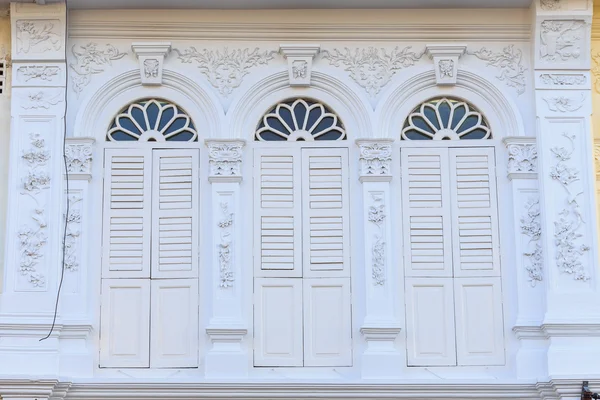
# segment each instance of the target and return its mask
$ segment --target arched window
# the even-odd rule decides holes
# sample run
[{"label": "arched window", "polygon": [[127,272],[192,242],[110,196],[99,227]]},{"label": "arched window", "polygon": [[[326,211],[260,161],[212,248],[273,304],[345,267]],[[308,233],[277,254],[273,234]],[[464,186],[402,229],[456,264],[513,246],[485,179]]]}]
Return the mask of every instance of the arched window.
[{"label": "arched window", "polygon": [[107,134],[107,141],[154,141],[158,142],[167,141],[197,141],[198,136],[193,123],[188,115],[176,105],[164,100],[156,99],[148,99],[135,102],[123,109],[114,119]]},{"label": "arched window", "polygon": [[461,100],[448,98],[436,98],[424,102],[414,109],[405,122],[401,136],[405,140],[451,140],[474,139],[488,139],[492,138],[491,130],[483,115],[471,105]]},{"label": "arched window", "polygon": [[265,114],[257,128],[255,135],[255,140],[260,141],[303,141],[326,140],[346,140],[346,132],[338,116],[325,105],[311,100],[299,98],[289,100],[278,104]]}]

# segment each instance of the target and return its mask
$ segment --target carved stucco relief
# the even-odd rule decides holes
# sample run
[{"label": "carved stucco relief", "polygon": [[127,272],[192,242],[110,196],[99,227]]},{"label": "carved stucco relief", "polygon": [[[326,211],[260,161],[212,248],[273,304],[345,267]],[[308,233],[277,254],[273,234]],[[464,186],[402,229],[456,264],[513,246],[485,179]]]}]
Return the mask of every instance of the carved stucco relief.
[{"label": "carved stucco relief", "polygon": [[27,66],[20,66],[17,70],[17,75],[20,81],[24,82],[35,81],[33,82],[40,81],[53,82],[59,76],[60,68],[56,66],[30,65]]},{"label": "carved stucco relief", "polygon": [[582,48],[585,49],[586,22],[582,20],[545,20],[541,22],[540,37],[540,53],[539,55],[541,59],[549,62],[568,61],[578,59],[581,55]]},{"label": "carved stucco relief", "polygon": [[571,112],[575,111],[579,109],[583,106],[586,96],[583,92],[579,97],[566,96],[562,95],[554,96],[543,97],[543,100],[547,103],[549,111],[558,112]]},{"label": "carved stucco relief", "polygon": [[565,206],[559,213],[554,223],[555,227],[556,260],[558,268],[565,273],[571,274],[574,279],[585,281],[589,279],[589,274],[581,259],[590,249],[587,244],[580,243],[583,236],[579,230],[583,223],[580,206],[577,198],[584,192],[573,188],[572,184],[580,180],[580,172],[577,168],[568,166],[575,150],[575,134],[563,133],[563,137],[569,141],[569,148],[556,146],[550,149],[556,161],[550,170],[550,178],[559,183],[566,193]]},{"label": "carved stucco relief", "polygon": [[114,46],[110,44],[106,44],[104,49],[99,49],[96,43],[91,42],[87,44],[78,46],[74,45],[72,48],[72,53],[75,58],[75,62],[68,64],[73,72],[71,75],[74,93],[78,96],[82,91],[91,81],[92,75],[99,74],[105,71],[105,68],[112,65],[112,61],[118,60],[124,57],[127,53],[121,52]]},{"label": "carved stucco relief", "polygon": [[410,46],[401,49],[396,47],[388,52],[384,49],[379,49],[374,47],[362,48],[357,48],[353,51],[348,48],[340,49],[323,50],[321,54],[323,58],[328,59],[330,64],[337,67],[341,66],[345,67],[344,70],[348,72],[350,77],[359,85],[364,88],[371,97],[375,97],[390,81],[395,74],[400,70],[414,65],[417,61],[421,59],[425,52],[416,53],[412,51]]},{"label": "carved stucco relief", "polygon": [[31,216],[32,222],[23,225],[17,233],[20,247],[20,259],[19,268],[21,275],[26,276],[28,281],[33,287],[40,288],[45,286],[45,276],[36,269],[44,256],[44,251],[48,238],[45,211],[45,205],[40,203],[40,193],[49,188],[50,180],[48,173],[48,163],[50,159],[50,155],[40,134],[30,133],[30,148],[22,153],[22,158],[27,168],[27,173],[23,180],[21,193],[32,198],[35,203]]},{"label": "carved stucco relief", "polygon": [[540,78],[543,83],[547,85],[564,86],[578,86],[586,84],[586,76],[582,74],[553,74],[545,73],[540,75]]},{"label": "carved stucco relief", "polygon": [[211,142],[208,144],[209,150],[209,157],[210,175],[216,177],[225,177],[230,176],[237,177],[241,176],[241,168],[243,142]]},{"label": "carved stucco relief", "polygon": [[528,279],[532,287],[536,287],[536,283],[543,280],[543,264],[542,247],[540,243],[541,235],[541,228],[539,198],[536,196],[528,199],[528,201],[525,205],[525,213],[521,219],[521,229],[522,233],[529,237],[529,241],[528,246],[531,247],[522,254],[528,259],[528,263],[525,267],[528,274]]},{"label": "carved stucco relief", "polygon": [[66,146],[65,152],[67,167],[67,171],[71,173],[91,174],[92,150],[92,143],[76,144],[68,143]]},{"label": "carved stucco relief", "polygon": [[557,11],[561,9],[561,0],[540,0],[540,6],[542,10],[547,11]]},{"label": "carved stucco relief", "polygon": [[508,174],[517,173],[527,173],[531,172],[533,173],[537,172],[537,149],[535,144],[508,144]]},{"label": "carved stucco relief", "polygon": [[179,60],[183,63],[190,63],[195,62],[202,73],[207,77],[210,84],[218,90],[220,94],[226,97],[230,95],[235,88],[239,87],[251,68],[260,65],[266,65],[273,58],[277,51],[260,51],[258,47],[251,51],[249,48],[229,50],[227,47],[223,51],[203,49],[199,51],[194,47],[190,47],[182,51],[177,49],[172,50],[178,54]]},{"label": "carved stucco relief", "polygon": [[476,51],[467,53],[487,62],[487,66],[495,67],[500,74],[495,77],[506,84],[506,85],[515,89],[518,95],[524,94],[526,87],[526,80],[525,73],[527,70],[522,63],[522,50],[514,47],[514,45],[510,45],[503,48],[502,52],[494,52],[484,47]]},{"label": "carved stucco relief", "polygon": [[63,96],[62,92],[52,95],[42,90],[40,91],[33,91],[28,93],[23,99],[21,103],[21,108],[26,109],[48,109],[52,106],[57,105],[58,103],[63,101]]},{"label": "carved stucco relief", "polygon": [[220,205],[222,217],[218,222],[218,226],[220,230],[220,241],[218,245],[219,269],[220,283],[220,287],[225,288],[232,287],[235,279],[232,267],[232,238],[231,240],[234,213],[229,212],[229,202],[221,202]]},{"label": "carved stucco relief", "polygon": [[60,50],[61,46],[61,34],[58,28],[61,24],[59,20],[18,20],[16,24],[16,50],[17,54],[42,53],[51,50]]},{"label": "carved stucco relief", "polygon": [[392,148],[391,143],[381,143],[374,142],[370,143],[359,143],[360,153],[360,160],[361,170],[360,174],[363,176],[389,176],[391,172]]},{"label": "carved stucco relief", "polygon": [[372,277],[374,285],[384,285],[386,280],[385,271],[386,256],[385,251],[385,234],[384,225],[386,217],[386,211],[384,201],[383,193],[371,193],[371,205],[369,206],[368,221],[372,223],[376,226],[376,230],[373,235],[373,241],[371,250],[372,256]]},{"label": "carved stucco relief", "polygon": [[81,207],[82,197],[78,195],[68,194],[69,210],[67,221],[65,240],[65,249],[64,268],[68,271],[77,271],[79,268],[79,260],[78,256],[79,248],[79,239],[81,235],[81,228],[82,220]]}]

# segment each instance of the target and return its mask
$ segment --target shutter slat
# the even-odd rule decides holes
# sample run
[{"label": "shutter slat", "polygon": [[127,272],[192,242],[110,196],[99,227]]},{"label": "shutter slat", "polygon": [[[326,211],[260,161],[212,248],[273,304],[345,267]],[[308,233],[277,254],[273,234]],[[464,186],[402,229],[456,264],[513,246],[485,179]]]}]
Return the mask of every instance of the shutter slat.
[{"label": "shutter slat", "polygon": [[449,150],[450,160],[450,175],[452,191],[452,211],[455,224],[453,230],[454,256],[454,277],[462,277],[499,276],[500,270],[499,259],[498,224],[495,173],[495,160],[493,148],[455,148]]},{"label": "shutter slat", "polygon": [[150,218],[151,196],[151,149],[105,149],[105,158],[103,228],[103,256],[102,260],[103,278],[148,278],[150,274],[150,237],[151,223]]},{"label": "shutter slat", "polygon": [[349,277],[348,223],[349,219],[348,196],[348,178],[347,174],[348,162],[346,149],[302,149],[302,191],[303,245],[305,257],[303,261],[305,278],[340,277]]},{"label": "shutter slat", "polygon": [[198,263],[197,259],[198,249],[198,223],[197,219],[198,199],[198,173],[199,155],[197,149],[182,149],[164,150],[153,150],[153,200],[152,271],[152,276],[158,278],[196,278],[198,273]]},{"label": "shutter slat", "polygon": [[451,221],[449,194],[449,179],[447,169],[448,162],[447,149],[438,148],[420,149],[402,148],[401,153],[402,170],[406,172],[405,177],[402,181],[403,205],[407,233],[404,237],[405,248],[408,253],[405,259],[406,264],[407,277],[452,277]]},{"label": "shutter slat", "polygon": [[255,149],[254,173],[255,179],[255,204],[258,209],[255,213],[254,223],[255,227],[255,277],[301,277],[301,246],[299,241],[301,229],[300,205],[301,201],[299,194],[300,188],[300,164],[299,151],[292,149],[263,149]]}]

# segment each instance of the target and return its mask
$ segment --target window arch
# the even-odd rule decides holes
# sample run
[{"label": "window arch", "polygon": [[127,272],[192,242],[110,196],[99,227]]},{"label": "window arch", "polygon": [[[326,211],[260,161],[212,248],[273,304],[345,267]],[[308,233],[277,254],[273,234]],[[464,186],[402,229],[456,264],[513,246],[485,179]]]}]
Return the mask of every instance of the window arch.
[{"label": "window arch", "polygon": [[198,135],[191,119],[183,110],[173,103],[159,99],[145,99],[133,103],[123,109],[113,120],[106,137],[106,141],[182,141],[189,142],[198,140]]},{"label": "window arch", "polygon": [[303,141],[326,140],[346,140],[346,132],[342,123],[338,116],[324,104],[308,99],[297,98],[288,100],[278,104],[262,117],[255,133],[255,141]]},{"label": "window arch", "polygon": [[482,113],[468,103],[458,99],[444,97],[431,99],[421,104],[413,110],[406,120],[401,135],[402,140],[451,140],[474,139],[492,139],[492,134],[489,125]]}]

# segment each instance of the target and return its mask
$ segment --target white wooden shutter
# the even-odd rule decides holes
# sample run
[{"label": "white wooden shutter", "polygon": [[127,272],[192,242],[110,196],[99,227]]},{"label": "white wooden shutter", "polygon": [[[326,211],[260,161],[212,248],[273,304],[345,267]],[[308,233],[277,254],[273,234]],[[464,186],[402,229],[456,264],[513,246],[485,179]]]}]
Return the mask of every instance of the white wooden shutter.
[{"label": "white wooden shutter", "polygon": [[349,248],[349,226],[348,163],[347,149],[329,148],[320,149],[302,149],[302,198],[304,277],[350,277]]},{"label": "white wooden shutter", "polygon": [[151,182],[151,154],[149,149],[106,149],[105,154],[104,188],[102,274],[103,278],[146,278],[150,276]]},{"label": "white wooden shutter", "polygon": [[454,224],[453,228],[454,272],[454,277],[481,276],[500,276],[499,248],[495,164],[493,148],[456,148],[450,149],[450,182],[452,197],[452,215]]},{"label": "white wooden shutter", "polygon": [[455,278],[456,337],[458,365],[503,365],[505,361],[502,306],[501,299],[501,278],[483,277],[485,278]]},{"label": "white wooden shutter", "polygon": [[435,148],[402,148],[401,153],[402,183],[402,201],[405,226],[404,232],[405,264],[405,275],[411,277],[452,277],[451,211],[449,193],[448,162],[447,149]]},{"label": "white wooden shutter", "polygon": [[352,358],[350,278],[315,278],[313,279],[303,279],[304,343],[304,366],[352,366]]},{"label": "white wooden shutter", "polygon": [[255,278],[254,290],[255,294],[254,317],[255,324],[254,329],[255,340],[254,345],[254,366],[274,366],[287,367],[303,365],[302,295],[302,278]]},{"label": "white wooden shutter", "polygon": [[150,279],[102,279],[101,306],[100,359],[100,367],[149,367],[150,309]]},{"label": "white wooden shutter", "polygon": [[151,284],[151,327],[150,366],[154,368],[175,367],[181,368],[198,366],[198,279],[152,279]]},{"label": "white wooden shutter", "polygon": [[455,329],[453,291],[453,278],[406,278],[406,295],[407,341],[408,366],[452,366],[456,364]]},{"label": "white wooden shutter", "polygon": [[254,248],[255,276],[272,277],[302,277],[301,214],[301,162],[299,149],[279,149],[255,149],[254,169],[255,215],[255,221],[254,225],[256,242]]},{"label": "white wooden shutter", "polygon": [[152,209],[152,278],[190,278],[198,276],[198,220],[199,210],[198,197],[199,193],[198,164],[199,153],[197,149],[175,149],[171,150],[153,150]]}]

